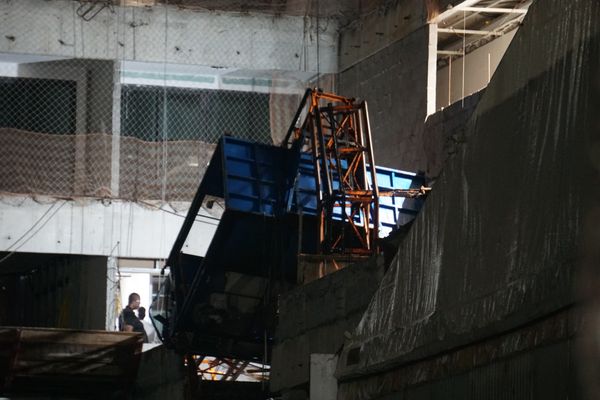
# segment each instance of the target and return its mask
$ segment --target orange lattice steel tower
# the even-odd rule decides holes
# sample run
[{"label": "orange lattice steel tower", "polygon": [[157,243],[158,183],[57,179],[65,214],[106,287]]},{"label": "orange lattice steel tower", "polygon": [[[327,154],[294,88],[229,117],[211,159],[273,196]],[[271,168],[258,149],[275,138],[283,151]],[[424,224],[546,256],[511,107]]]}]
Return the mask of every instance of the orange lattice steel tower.
[{"label": "orange lattice steel tower", "polygon": [[366,101],[358,102],[352,99],[310,88],[305,95],[284,141],[284,145],[296,146],[300,152],[311,152],[314,165],[315,188],[317,192],[319,253],[324,254],[345,254],[368,255],[377,252],[377,243],[379,219],[379,196]]}]

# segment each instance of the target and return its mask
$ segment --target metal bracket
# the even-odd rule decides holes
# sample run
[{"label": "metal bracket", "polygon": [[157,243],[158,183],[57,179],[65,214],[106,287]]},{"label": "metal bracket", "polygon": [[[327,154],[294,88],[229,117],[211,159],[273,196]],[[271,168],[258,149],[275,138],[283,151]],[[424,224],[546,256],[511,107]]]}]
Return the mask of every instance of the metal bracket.
[{"label": "metal bracket", "polygon": [[80,0],[79,2],[80,4],[76,11],[76,14],[85,21],[88,22],[95,18],[100,12],[106,8],[109,8],[110,12],[113,13],[115,12],[112,0]]}]

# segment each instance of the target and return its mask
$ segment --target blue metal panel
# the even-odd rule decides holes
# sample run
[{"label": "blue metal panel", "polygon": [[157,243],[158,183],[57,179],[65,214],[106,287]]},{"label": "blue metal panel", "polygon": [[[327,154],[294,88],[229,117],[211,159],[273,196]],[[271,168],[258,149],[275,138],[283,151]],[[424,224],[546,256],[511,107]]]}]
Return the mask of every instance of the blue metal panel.
[{"label": "blue metal panel", "polygon": [[[423,204],[423,199],[414,199],[399,197],[379,197],[379,206],[380,225],[379,232],[380,237],[384,237],[388,235],[394,227],[408,224],[415,218]],[[380,191],[389,190],[419,188],[425,184],[424,178],[414,173],[376,166],[377,183]],[[366,167],[370,172],[370,166]],[[368,175],[370,185],[370,175]]]},{"label": "blue metal panel", "polygon": [[[271,216],[282,215],[286,212],[301,212],[310,215],[317,215],[317,198],[312,155],[307,153],[298,153],[288,149],[250,142],[230,137],[224,137],[212,161],[221,163],[221,169],[223,192],[227,209]],[[380,237],[387,236],[394,227],[405,224],[413,220],[424,202],[420,199],[409,199],[398,197],[380,197]],[[379,190],[386,190],[417,188],[424,184],[424,179],[416,174],[388,168],[376,167]],[[334,208],[334,218],[341,220],[341,208]],[[334,191],[339,185],[339,178],[336,174],[333,178]],[[357,215],[356,223],[362,223]],[[367,166],[368,173],[371,166]]]},{"label": "blue metal panel", "polygon": [[301,153],[298,168],[298,173],[294,190],[295,191],[292,211],[301,212],[306,214],[315,215],[317,214],[316,182],[314,175],[314,167],[312,155],[305,153]]},{"label": "blue metal panel", "polygon": [[[398,197],[380,197],[380,218],[379,237],[386,237],[394,227],[406,224],[413,220],[422,206],[424,200],[418,199],[410,199]],[[294,199],[292,203],[292,211],[297,212],[301,210],[303,214],[317,215],[317,203],[313,161],[311,154],[301,153],[300,158],[297,177],[294,190]],[[425,183],[424,178],[414,173],[376,166],[377,180],[380,191],[386,190],[419,188]],[[341,220],[341,208],[335,208],[334,213],[334,219]],[[334,179],[334,188],[340,186],[336,175]],[[367,165],[367,172],[370,172],[370,166]],[[366,174],[370,183],[370,174]],[[357,218],[357,223],[361,223]]]},{"label": "blue metal panel", "polygon": [[[201,353],[222,351],[211,341],[230,334],[239,344],[235,351],[252,358],[255,351],[263,351],[263,337],[255,334],[266,331],[266,326],[253,324],[254,314],[243,321],[235,314],[222,314],[210,304],[210,294],[223,293],[225,272],[230,271],[253,276],[270,277],[274,270],[280,279],[290,282],[295,280],[296,257],[299,252],[314,254],[320,249],[316,234],[318,226],[314,165],[310,154],[301,154],[297,150],[259,144],[224,136],[220,141],[196,194],[168,259],[176,289],[172,300],[179,304],[173,317],[166,315],[170,332],[162,331],[170,336],[177,332],[195,332],[200,338],[201,344],[211,346],[195,349]],[[204,259],[187,256],[181,251],[206,195],[225,198],[225,210]],[[399,198],[381,198],[382,212],[380,235],[389,232],[396,222],[414,218],[421,203],[408,204],[411,200]],[[381,189],[405,189],[420,186],[424,181],[414,174],[383,168],[377,168],[378,183]],[[214,324],[214,320],[198,318],[194,307],[199,305],[213,313],[218,313],[223,323]],[[300,208],[307,216],[301,219],[294,215]],[[334,189],[339,188],[339,177],[334,173]],[[335,211],[341,221],[341,209]]]},{"label": "blue metal panel", "polygon": [[290,187],[288,150],[276,147],[246,141],[229,137],[223,137],[221,151],[222,151],[225,205],[227,209],[272,216],[284,214],[286,208],[284,201]]}]

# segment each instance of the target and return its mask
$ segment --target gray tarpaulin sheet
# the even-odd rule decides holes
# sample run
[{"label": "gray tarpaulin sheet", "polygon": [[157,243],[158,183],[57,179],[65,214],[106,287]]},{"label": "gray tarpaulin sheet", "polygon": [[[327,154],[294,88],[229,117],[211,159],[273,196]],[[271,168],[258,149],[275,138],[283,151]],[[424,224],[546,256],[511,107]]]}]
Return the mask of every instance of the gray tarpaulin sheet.
[{"label": "gray tarpaulin sheet", "polygon": [[380,386],[360,386],[360,378],[512,329],[573,303],[578,250],[585,213],[598,198],[598,170],[600,155],[600,137],[592,121],[600,109],[590,105],[599,58],[600,4],[595,0],[536,0],[531,8],[466,129],[467,142],[456,156],[449,161],[409,234],[400,246],[398,253],[351,339],[346,341],[336,372],[341,383],[339,398],[344,399],[375,398],[385,393]]}]

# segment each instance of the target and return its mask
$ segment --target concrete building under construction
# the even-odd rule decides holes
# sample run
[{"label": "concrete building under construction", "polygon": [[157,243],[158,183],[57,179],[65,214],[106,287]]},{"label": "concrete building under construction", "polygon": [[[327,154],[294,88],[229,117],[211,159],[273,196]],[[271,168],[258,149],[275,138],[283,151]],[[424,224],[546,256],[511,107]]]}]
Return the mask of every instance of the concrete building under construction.
[{"label": "concrete building under construction", "polygon": [[600,399],[600,115],[600,0],[0,0],[0,397],[12,399],[279,399],[283,400]]}]

